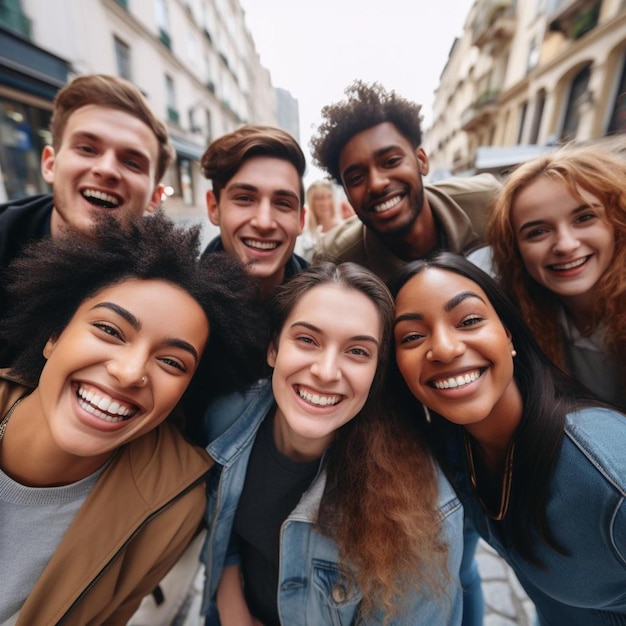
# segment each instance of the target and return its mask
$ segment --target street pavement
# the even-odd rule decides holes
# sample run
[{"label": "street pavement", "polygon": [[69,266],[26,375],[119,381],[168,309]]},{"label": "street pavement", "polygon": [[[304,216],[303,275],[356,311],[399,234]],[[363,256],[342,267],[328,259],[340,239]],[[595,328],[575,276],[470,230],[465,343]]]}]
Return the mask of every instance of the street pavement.
[{"label": "street pavement", "polygon": [[485,602],[485,611],[484,626],[533,626],[535,617],[535,611],[533,603],[529,600],[514,574],[507,564],[498,555],[491,547],[484,542],[480,540],[477,551],[477,560],[482,580],[483,591]]}]

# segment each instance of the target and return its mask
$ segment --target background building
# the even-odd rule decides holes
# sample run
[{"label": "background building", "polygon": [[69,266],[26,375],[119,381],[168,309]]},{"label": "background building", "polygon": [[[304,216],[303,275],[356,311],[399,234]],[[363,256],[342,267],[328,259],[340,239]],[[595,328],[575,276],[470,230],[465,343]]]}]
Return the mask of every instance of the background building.
[{"label": "background building", "polygon": [[626,0],[476,0],[466,20],[463,36],[454,42],[435,94],[432,125],[425,133],[425,146],[431,160],[431,171],[459,174],[480,171],[500,171],[531,156],[569,141],[586,142],[626,132]]},{"label": "background building", "polygon": [[278,124],[276,97],[268,71],[262,66],[252,37],[245,23],[244,12],[237,0],[3,0],[0,4],[0,162],[4,183],[0,188],[0,194],[11,199],[48,190],[38,173],[41,149],[47,140],[52,99],[59,88],[75,75],[87,73],[108,73],[128,78],[140,88],[154,111],[167,125],[178,158],[163,180],[170,194],[165,205],[168,212],[183,219],[204,219],[207,183],[201,175],[198,160],[211,140],[245,123]]}]

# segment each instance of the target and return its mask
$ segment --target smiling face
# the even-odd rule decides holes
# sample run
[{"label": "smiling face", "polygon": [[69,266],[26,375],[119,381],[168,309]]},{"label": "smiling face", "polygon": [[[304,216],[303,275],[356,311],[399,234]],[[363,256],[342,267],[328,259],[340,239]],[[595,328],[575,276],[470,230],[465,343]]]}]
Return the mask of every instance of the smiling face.
[{"label": "smiling face", "polygon": [[394,334],[398,367],[410,390],[422,403],[451,422],[464,425],[471,431],[500,428],[511,420],[521,418],[521,401],[513,375],[512,345],[508,334],[484,292],[476,283],[456,273],[433,268],[428,268],[411,278],[400,290],[396,299],[396,318]]},{"label": "smiling face", "polygon": [[539,283],[556,294],[575,308],[586,309],[593,301],[594,288],[612,261],[615,247],[615,232],[606,217],[606,209],[596,197],[582,189],[578,190],[582,199],[576,198],[563,183],[543,177],[537,179],[518,193],[512,206],[512,220],[519,249],[528,273]]},{"label": "smiling face", "polygon": [[54,207],[51,224],[52,237],[60,235],[64,225],[71,225],[85,232],[93,225],[94,217],[100,210],[113,211],[123,220],[142,215],[146,211],[152,212],[161,200],[162,187],[155,180],[159,148],[157,139],[148,126],[136,117],[117,109],[90,104],[82,107],[73,112],[68,119],[59,148],[56,152],[51,146],[46,146],[42,154],[42,176],[53,188]]},{"label": "smiling face", "polygon": [[218,203],[213,192],[207,192],[207,206],[210,221],[219,227],[223,246],[226,251],[237,258],[246,266],[249,273],[261,280],[264,290],[269,292],[283,281],[286,266],[293,252],[296,241],[304,226],[304,213],[301,209],[300,180],[296,168],[287,160],[261,156],[247,159],[221,191]]},{"label": "smiling face", "polygon": [[422,148],[413,149],[409,142],[392,123],[385,122],[361,132],[352,137],[341,150],[339,164],[342,182],[351,205],[362,222],[382,235],[401,236],[409,233],[420,216],[424,207],[424,192],[422,176],[428,173],[428,160]]},{"label": "smiling face", "polygon": [[82,457],[82,462],[99,467],[115,449],[153,429],[165,419],[176,405],[191,379],[208,338],[209,325],[202,308],[189,294],[173,284],[164,281],[131,279],[108,287],[83,302],[59,337],[48,342],[44,351],[47,360],[41,375],[39,385],[33,395],[37,400],[40,413],[37,427],[51,438],[51,449],[61,458]]},{"label": "smiling face", "polygon": [[372,300],[359,291],[331,284],[323,284],[311,289],[302,296],[285,321],[276,347],[272,346],[268,353],[268,362],[274,369],[272,379],[273,391],[278,407],[274,424],[274,429],[278,447],[285,455],[301,460],[318,458],[330,444],[337,430],[356,416],[366,402],[377,369],[382,329],[380,313]]}]

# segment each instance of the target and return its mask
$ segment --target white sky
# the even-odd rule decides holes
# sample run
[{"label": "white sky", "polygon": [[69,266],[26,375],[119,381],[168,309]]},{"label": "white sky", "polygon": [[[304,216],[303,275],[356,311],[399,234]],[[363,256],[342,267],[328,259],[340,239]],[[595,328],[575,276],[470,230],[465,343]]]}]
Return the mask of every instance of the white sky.
[{"label": "white sky", "polygon": [[432,120],[431,108],[436,88],[454,39],[462,34],[463,26],[473,0],[240,0],[262,64],[270,71],[273,85],[287,89],[299,102],[301,145],[307,156],[307,184],[323,175],[312,166],[308,148],[309,140],[321,120],[320,111],[323,106],[342,99],[344,88],[357,78],[369,82],[377,81],[407,98],[423,105],[424,129]]}]

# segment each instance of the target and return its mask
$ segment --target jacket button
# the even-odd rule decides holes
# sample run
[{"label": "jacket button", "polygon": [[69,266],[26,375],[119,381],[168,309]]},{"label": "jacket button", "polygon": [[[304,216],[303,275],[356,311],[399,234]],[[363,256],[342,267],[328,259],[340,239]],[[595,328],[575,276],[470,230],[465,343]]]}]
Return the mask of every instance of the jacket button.
[{"label": "jacket button", "polygon": [[332,597],[335,603],[343,603],[346,599],[346,591],[343,586],[337,584],[333,586],[332,593]]}]

